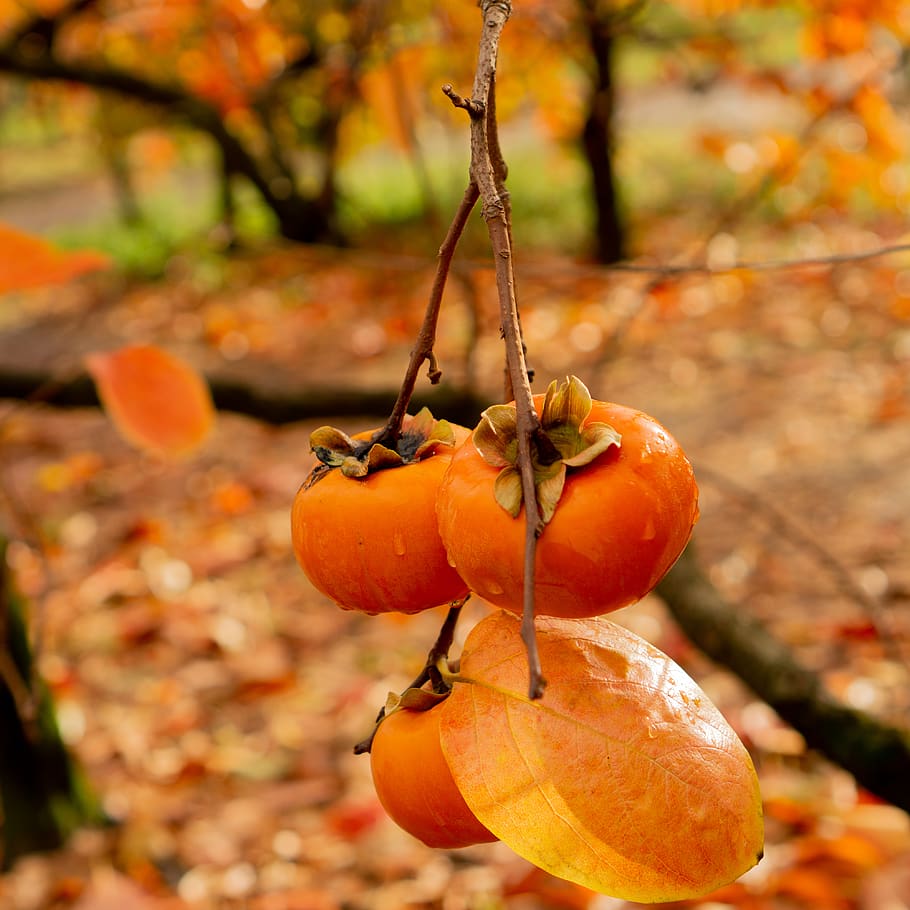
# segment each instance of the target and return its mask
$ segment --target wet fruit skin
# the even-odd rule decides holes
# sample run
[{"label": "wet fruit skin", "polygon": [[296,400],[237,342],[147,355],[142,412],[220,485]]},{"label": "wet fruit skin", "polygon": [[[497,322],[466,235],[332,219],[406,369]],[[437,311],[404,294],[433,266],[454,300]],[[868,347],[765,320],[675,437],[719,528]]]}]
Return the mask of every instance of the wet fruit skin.
[{"label": "wet fruit skin", "polygon": [[495,836],[476,819],[457,788],[443,754],[439,736],[440,720],[444,704],[425,711],[403,709],[390,713],[379,725],[371,749],[371,769],[377,794],[388,815],[401,827],[430,847],[452,849],[496,840]]},{"label": "wet fruit skin", "polygon": [[[696,482],[690,463],[676,441],[658,422],[638,410],[597,400],[586,422],[601,421],[611,425],[622,435],[621,445],[607,450],[587,466],[569,471],[557,511],[537,541],[535,595],[541,613],[573,619],[604,614],[638,601],[656,585],[684,549],[698,515]],[[516,521],[495,502],[493,487],[498,470],[485,463],[470,440],[459,447],[440,486],[437,507],[440,534],[451,561],[472,591],[495,605],[519,613],[522,609],[525,526],[524,509]],[[539,414],[543,395],[533,398]]]},{"label": "wet fruit skin", "polygon": [[[451,458],[452,450],[446,448],[416,463],[377,471],[362,479],[347,478],[337,469],[329,470],[316,483],[303,485],[295,496],[291,518],[292,543],[297,561],[313,585],[343,608],[373,614],[388,612],[415,613],[458,599],[467,593],[467,586],[449,564],[436,527],[435,502],[438,486]],[[457,445],[470,433],[464,427],[454,427]],[[357,437],[369,438],[370,431]]]}]

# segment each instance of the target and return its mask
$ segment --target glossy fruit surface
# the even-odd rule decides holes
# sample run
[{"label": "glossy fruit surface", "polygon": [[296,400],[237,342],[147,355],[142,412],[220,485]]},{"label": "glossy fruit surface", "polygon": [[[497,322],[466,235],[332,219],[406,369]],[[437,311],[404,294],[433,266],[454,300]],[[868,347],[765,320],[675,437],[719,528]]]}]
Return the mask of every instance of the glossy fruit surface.
[{"label": "glossy fruit surface", "polygon": [[371,751],[371,768],[376,792],[387,813],[402,828],[431,847],[450,849],[497,840],[472,813],[454,782],[440,744],[440,720],[444,706],[438,706],[427,711],[404,709],[396,710],[382,720],[374,738]]},{"label": "glossy fruit surface", "polygon": [[[416,613],[464,596],[468,588],[449,563],[436,526],[435,501],[439,483],[451,459],[452,447],[444,447],[416,462],[379,470],[360,478],[345,476],[340,469],[325,470],[316,482],[306,482],[296,494],[291,515],[292,542],[297,561],[314,586],[344,608],[373,614],[387,612]],[[470,431],[462,427],[454,427],[456,443],[463,441]]]},{"label": "glossy fruit surface", "polygon": [[[697,488],[691,465],[677,442],[659,423],[642,412],[617,404],[595,400],[584,425],[600,421],[620,433],[621,443],[608,448],[587,465],[567,470],[560,500],[537,544],[535,590],[537,613],[577,619],[607,613],[639,600],[655,586],[684,549],[697,517]],[[437,507],[440,534],[452,563],[471,590],[495,605],[520,613],[522,608],[525,527],[524,512],[515,520],[497,503],[493,491],[499,471],[483,459],[470,439],[458,449],[440,486]],[[533,398],[539,414],[543,407],[544,395]]]}]

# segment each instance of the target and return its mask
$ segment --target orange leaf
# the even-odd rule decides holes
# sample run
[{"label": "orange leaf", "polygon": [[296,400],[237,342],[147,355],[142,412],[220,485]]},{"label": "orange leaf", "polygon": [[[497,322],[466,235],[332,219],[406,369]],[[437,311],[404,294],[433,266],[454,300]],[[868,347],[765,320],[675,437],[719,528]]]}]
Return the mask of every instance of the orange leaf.
[{"label": "orange leaf", "polygon": [[19,231],[0,222],[0,293],[62,283],[87,272],[107,267],[110,261],[102,254],[93,251],[63,252],[41,239]]},{"label": "orange leaf", "polygon": [[758,781],[749,755],[727,722],[693,681],[671,659],[629,631],[605,620],[537,620],[541,666],[549,682],[542,700],[530,702],[525,695],[528,671],[518,618],[501,612],[483,619],[470,633],[461,660],[459,681],[442,707],[441,742],[457,785],[477,818],[520,856],[553,874],[606,894],[640,902],[677,900],[703,895],[731,881],[753,866],[761,855],[763,831]]},{"label": "orange leaf", "polygon": [[165,456],[187,455],[200,446],[214,426],[214,410],[207,384],[198,373],[178,358],[154,346],[137,345],[125,347],[113,352],[91,354],[86,357],[86,365],[95,382],[103,407],[121,435],[140,449]]}]

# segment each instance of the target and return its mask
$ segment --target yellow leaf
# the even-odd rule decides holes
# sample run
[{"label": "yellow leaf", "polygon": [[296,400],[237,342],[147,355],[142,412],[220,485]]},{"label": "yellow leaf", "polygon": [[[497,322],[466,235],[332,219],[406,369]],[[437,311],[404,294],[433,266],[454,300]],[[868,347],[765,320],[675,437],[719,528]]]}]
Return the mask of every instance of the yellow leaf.
[{"label": "yellow leaf", "polygon": [[214,410],[208,387],[200,375],[180,359],[154,346],[135,344],[112,352],[92,354],[86,357],[86,365],[95,382],[103,407],[119,432],[125,439],[142,450],[165,456],[180,456],[189,454],[203,443],[214,425]]},{"label": "yellow leaf", "polygon": [[441,741],[455,781],[477,819],[521,856],[550,873],[606,894],[641,902],[679,900],[703,895],[737,878],[756,863],[762,851],[763,829],[758,782],[749,754],[718,710],[690,678],[669,657],[625,629],[602,619],[582,620],[537,619],[538,641],[547,688],[542,700],[530,702],[525,695],[528,669],[517,617],[501,612],[483,619],[469,635],[461,661],[460,678],[442,709]]}]

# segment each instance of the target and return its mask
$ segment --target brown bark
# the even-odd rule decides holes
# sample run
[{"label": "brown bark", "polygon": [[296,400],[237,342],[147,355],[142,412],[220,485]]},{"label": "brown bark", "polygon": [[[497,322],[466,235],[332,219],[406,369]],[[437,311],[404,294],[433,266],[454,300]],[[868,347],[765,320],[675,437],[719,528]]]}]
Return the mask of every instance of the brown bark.
[{"label": "brown bark", "polygon": [[614,58],[614,44],[613,25],[609,15],[600,10],[597,0],[581,0],[582,15],[592,59],[593,69],[587,113],[581,137],[583,151],[590,171],[595,212],[595,242],[597,259],[603,263],[617,262],[625,257],[625,240],[614,168],[614,115],[616,100],[613,68]]},{"label": "brown bark", "polygon": [[656,589],[682,630],[697,647],[716,662],[728,668],[805,738],[806,744],[852,774],[861,786],[887,801],[910,812],[910,731],[889,724],[839,702],[825,689],[818,675],[801,665],[789,648],[770,634],[767,628],[748,612],[729,605],[699,567],[691,546]]}]

